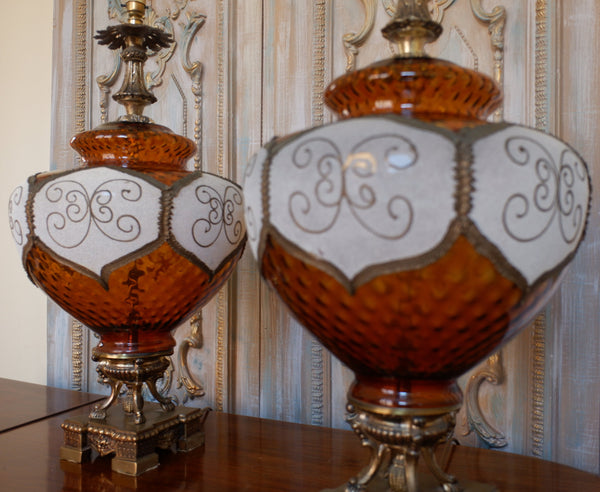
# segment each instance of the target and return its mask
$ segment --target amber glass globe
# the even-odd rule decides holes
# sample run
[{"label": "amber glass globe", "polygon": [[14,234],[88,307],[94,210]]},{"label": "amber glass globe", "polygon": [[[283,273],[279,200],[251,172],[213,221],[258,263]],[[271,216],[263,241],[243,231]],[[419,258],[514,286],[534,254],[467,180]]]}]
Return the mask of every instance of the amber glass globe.
[{"label": "amber glass globe", "polygon": [[[195,143],[144,117],[143,109],[157,100],[145,85],[144,64],[150,54],[168,48],[174,41],[171,34],[145,23],[148,9],[145,0],[128,0],[124,5],[127,21],[97,32],[96,39],[113,50],[119,50],[124,73],[121,89],[112,97],[126,109],[120,119],[75,136],[70,144],[81,155],[82,165],[76,169],[34,175],[12,193],[9,205],[9,223],[25,268],[31,280],[68,313],[98,334],[100,340],[92,354],[101,381],[110,387],[110,395],[87,415],[70,419],[63,423],[64,441],[59,458],[75,463],[90,461],[92,448],[102,456],[113,454],[112,471],[135,476],[159,466],[157,448],[176,448],[188,451],[204,444],[203,425],[210,409],[190,409],[175,405],[176,400],[159,392],[157,384],[172,363],[175,341],[171,332],[192,313],[207,303],[226,281],[243,252],[246,241],[241,187],[225,178],[208,173],[186,170],[186,162],[196,149]],[[145,405],[143,389],[147,389],[155,401]]]},{"label": "amber glass globe", "polygon": [[[424,46],[439,36],[442,27],[432,21],[425,1],[399,0],[395,18],[383,30],[385,38],[399,45],[401,55],[339,77],[325,91],[325,101],[341,120],[269,142],[247,166],[244,188],[249,241],[265,279],[277,292],[298,320],[356,375],[348,393],[347,421],[372,453],[370,465],[337,491],[489,490],[461,485],[435,463],[434,448],[450,438],[463,396],[455,380],[512,337],[534,317],[552,293],[583,238],[589,209],[590,186],[587,166],[572,148],[547,134],[509,123],[489,123],[487,119],[501,102],[501,92],[489,77],[449,62],[426,57]],[[423,457],[432,475],[418,478],[418,457]]]},{"label": "amber glass globe", "polygon": [[95,350],[96,355],[131,357],[147,354],[171,353],[176,342],[170,332],[195,310],[207,302],[227,279],[242,253],[245,242],[241,189],[229,180],[207,173],[186,170],[185,163],[195,150],[193,142],[159,125],[148,123],[115,122],[75,136],[71,145],[81,154],[83,166],[75,171],[53,172],[35,175],[13,194],[11,222],[14,236],[21,248],[24,266],[31,279],[61,307],[100,336],[100,341]]},{"label": "amber glass globe", "polygon": [[455,380],[512,337],[534,317],[552,293],[583,238],[589,207],[589,178],[585,163],[569,146],[546,134],[516,125],[485,121],[500,102],[500,91],[489,77],[447,62],[423,57],[396,58],[347,74],[330,84],[324,99],[342,121],[271,141],[247,166],[244,189],[249,242],[265,277],[297,319],[355,374],[355,380],[348,391],[348,421],[364,443],[373,450],[371,464],[339,490],[442,490],[425,479],[416,480],[418,457],[423,456],[436,482],[449,491],[464,490],[434,462],[433,449],[449,437],[463,396]]},{"label": "amber glass globe", "polygon": [[[442,60],[426,58],[395,58],[340,77],[326,90],[325,101],[344,121],[275,141],[248,168],[246,183],[247,208],[246,215],[251,241],[263,274],[301,323],[357,375],[349,399],[384,411],[456,409],[462,398],[455,379],[480,361],[527,324],[547,300],[582,237],[588,205],[589,189],[586,169],[581,159],[564,145],[547,151],[549,135],[505,124],[486,124],[486,119],[502,100],[499,89],[489,77]],[[570,220],[572,230],[552,259],[525,273],[518,258],[520,246],[527,250],[546,236],[546,247],[554,248],[548,230]],[[502,178],[505,172],[524,166],[532,169],[525,191],[509,188],[522,177]],[[448,199],[439,198],[435,187],[440,175],[452,183],[443,184]],[[343,153],[343,140],[352,140],[354,147]],[[451,141],[448,151],[442,149],[442,137]],[[504,190],[493,196],[495,187]],[[437,215],[448,215],[438,222]]]}]

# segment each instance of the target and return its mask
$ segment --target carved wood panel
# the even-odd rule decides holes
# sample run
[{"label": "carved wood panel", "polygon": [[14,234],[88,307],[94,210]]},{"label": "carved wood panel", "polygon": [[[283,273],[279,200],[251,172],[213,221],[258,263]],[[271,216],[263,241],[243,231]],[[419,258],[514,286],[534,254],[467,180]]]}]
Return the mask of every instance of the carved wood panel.
[{"label": "carved wood panel", "polygon": [[[148,113],[154,120],[197,141],[199,151],[189,165],[240,181],[245,167],[254,152],[273,137],[332,121],[320,95],[331,79],[345,71],[393,55],[394,50],[378,33],[393,13],[395,1],[386,0],[152,0],[149,20],[175,34],[176,46],[153,55],[148,66],[149,83],[160,101]],[[597,406],[600,388],[595,376],[600,365],[600,337],[597,325],[596,213],[587,241],[558,296],[532,327],[461,380],[466,396],[455,436],[466,444],[494,447],[551,458],[598,473],[600,422]],[[177,346],[171,373],[162,386],[183,403],[243,414],[344,428],[345,393],[353,376],[296,322],[259,277],[255,263],[247,251],[226,288],[176,332]],[[594,142],[600,122],[587,106],[600,103],[593,91],[593,64],[581,71],[580,63],[597,42],[592,23],[598,8],[593,0],[570,2],[551,0],[431,0],[430,9],[446,30],[430,53],[490,74],[506,89],[504,107],[494,116],[552,131],[580,148],[593,169]],[[116,117],[119,109],[109,96],[119,88],[120,65],[110,52],[92,43],[92,32],[118,19],[123,9],[117,0],[56,0],[53,164],[61,169],[74,166],[78,161],[66,144],[73,134]],[[49,310],[48,383],[88,391],[103,391],[88,355],[96,342],[93,334],[52,305]],[[559,82],[554,75],[558,69],[563,75]]]}]

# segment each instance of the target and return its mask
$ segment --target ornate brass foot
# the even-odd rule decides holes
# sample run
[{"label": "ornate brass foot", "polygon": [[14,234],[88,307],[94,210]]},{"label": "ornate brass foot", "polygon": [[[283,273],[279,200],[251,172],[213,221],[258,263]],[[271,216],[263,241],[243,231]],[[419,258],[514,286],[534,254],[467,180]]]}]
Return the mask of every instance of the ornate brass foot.
[{"label": "ornate brass foot", "polygon": [[96,406],[90,414],[90,419],[103,420],[107,417],[107,409],[116,402],[124,384],[127,388],[127,393],[123,401],[125,412],[131,415],[133,420],[136,424],[142,424],[147,421],[143,411],[144,401],[142,393],[144,383],[148,387],[149,391],[165,411],[171,411],[176,407],[170,397],[161,396],[156,387],[156,381],[162,377],[169,364],[168,354],[155,354],[145,357],[116,357],[94,352],[93,359],[98,362],[97,371],[104,382],[111,386],[111,393],[107,400]]},{"label": "ornate brass foot", "polygon": [[[465,481],[459,484],[456,478],[444,472],[435,459],[434,450],[437,445],[449,440],[455,424],[455,411],[426,415],[411,414],[399,415],[388,415],[360,409],[350,404],[347,408],[347,420],[365,447],[369,447],[372,452],[370,463],[359,475],[351,479],[344,485],[328,492],[492,492],[497,490],[492,486]],[[421,456],[429,470],[430,474],[418,473],[417,466]]]},{"label": "ornate brass foot", "polygon": [[[178,450],[189,451],[204,444],[204,422],[210,409],[175,407],[171,398],[161,395],[156,388],[156,381],[162,377],[169,364],[168,353],[131,357],[113,356],[95,351],[93,357],[98,363],[97,370],[104,382],[111,386],[111,394],[105,401],[95,407],[89,415],[67,420],[63,423],[64,441],[60,454],[62,460],[78,463],[90,461],[93,449],[101,455],[114,454],[112,469],[123,474],[136,476],[158,466],[157,448],[166,449],[176,446]],[[142,392],[144,383],[158,403],[149,402],[145,406]],[[121,407],[115,404],[124,385],[128,388]]]},{"label": "ornate brass foot", "polygon": [[59,451],[62,460],[78,463],[89,462],[92,457],[92,450],[97,451],[101,456],[113,454],[112,465],[113,471],[127,475],[137,476],[159,465],[156,449],[164,449],[175,448],[180,451],[189,451],[204,444],[204,423],[210,410],[209,408],[202,409],[182,407],[176,407],[172,412],[165,412],[158,403],[147,403],[146,422],[140,424],[131,422],[131,416],[121,407],[114,407],[104,421],[100,421],[83,416],[69,419],[62,424],[64,432],[64,444]]}]

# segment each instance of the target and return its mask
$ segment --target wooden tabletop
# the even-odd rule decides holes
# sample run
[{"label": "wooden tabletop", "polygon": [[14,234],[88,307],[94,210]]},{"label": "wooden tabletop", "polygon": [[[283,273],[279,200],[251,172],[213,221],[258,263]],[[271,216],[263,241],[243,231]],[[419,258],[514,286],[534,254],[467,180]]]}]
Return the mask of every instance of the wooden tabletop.
[{"label": "wooden tabletop", "polygon": [[[45,419],[0,434],[0,490],[15,491],[177,491],[190,490],[224,492],[243,491],[256,492],[315,491],[340,485],[367,463],[367,453],[352,432],[223,414],[211,413],[206,422],[206,446],[187,453],[160,452],[160,467],[135,478],[113,473],[110,466],[110,457],[98,457],[90,464],[78,465],[59,461],[58,450],[63,441],[60,425],[67,415],[77,415],[88,411],[81,409]],[[495,484],[503,492],[600,492],[600,478],[571,468],[536,459],[499,452],[458,446],[455,451],[449,471],[462,478]]]},{"label": "wooden tabletop", "polygon": [[0,433],[57,414],[84,406],[99,400],[103,397],[86,393],[48,387],[42,385],[20,382],[0,377]]}]

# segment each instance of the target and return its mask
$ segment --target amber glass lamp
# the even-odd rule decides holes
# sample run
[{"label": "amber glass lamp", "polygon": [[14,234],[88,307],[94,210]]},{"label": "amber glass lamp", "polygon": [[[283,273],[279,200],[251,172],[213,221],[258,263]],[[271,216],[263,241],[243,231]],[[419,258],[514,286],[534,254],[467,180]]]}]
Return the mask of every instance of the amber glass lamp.
[{"label": "amber glass lamp", "polygon": [[[115,453],[113,469],[133,476],[157,465],[156,446],[169,447],[176,442],[181,450],[203,444],[202,425],[208,409],[175,408],[171,398],[160,395],[155,384],[167,368],[175,343],[171,331],[212,297],[229,277],[246,243],[241,190],[234,182],[205,172],[186,170],[186,160],[195,152],[195,143],[142,116],[143,108],[157,99],[145,88],[143,66],[148,52],[166,47],[172,41],[167,33],[144,24],[145,2],[127,1],[128,22],[99,32],[97,38],[112,49],[120,49],[126,72],[122,88],[113,98],[126,107],[126,116],[73,137],[72,146],[82,156],[81,169],[37,174],[15,190],[10,200],[10,225],[28,275],[57,304],[99,335],[100,341],[93,351],[99,374],[111,388],[110,397],[86,418],[64,422],[65,442],[60,454],[64,459],[80,462],[88,459],[92,447],[102,454]],[[158,403],[145,405],[142,393],[144,384]],[[111,407],[126,388],[122,407]]]},{"label": "amber glass lamp", "polygon": [[[303,325],[354,372],[355,380],[348,392],[348,420],[364,445],[373,450],[371,463],[338,491],[424,491],[493,490],[485,485],[462,482],[443,471],[434,458],[434,448],[450,436],[463,398],[456,379],[500,346],[530,322],[551,295],[584,236],[591,189],[586,165],[573,149],[550,135],[522,126],[485,121],[501,101],[500,90],[489,77],[445,61],[427,57],[423,47],[441,34],[441,26],[431,20],[425,1],[399,1],[396,16],[382,32],[387,39],[398,44],[400,55],[338,78],[326,89],[325,102],[342,120],[272,141],[248,165],[245,178],[245,210],[249,241],[263,275]],[[419,476],[416,464],[422,458],[431,473]]]}]

